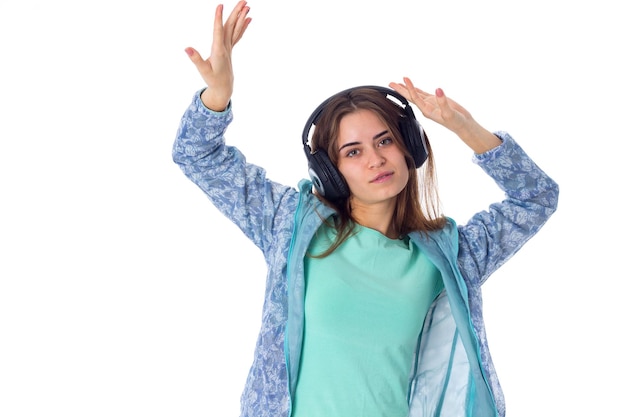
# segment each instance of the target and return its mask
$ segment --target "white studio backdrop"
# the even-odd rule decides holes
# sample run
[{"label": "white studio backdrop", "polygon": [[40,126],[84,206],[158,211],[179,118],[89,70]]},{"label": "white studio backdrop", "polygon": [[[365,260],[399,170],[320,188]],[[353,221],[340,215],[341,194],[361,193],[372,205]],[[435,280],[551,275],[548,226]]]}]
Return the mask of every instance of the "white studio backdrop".
[{"label": "white studio backdrop", "polygon": [[[181,115],[203,82],[183,51],[187,45],[209,54],[215,1],[187,0],[175,2],[121,1],[93,2],[0,0],[0,328],[0,417],[49,416],[236,416],[259,325],[266,267],[259,251],[209,203],[171,160],[171,148]],[[611,382],[626,372],[620,336],[624,306],[619,288],[625,275],[621,263],[623,225],[621,213],[624,74],[623,47],[624,31],[617,4],[609,1],[399,1],[372,2],[315,0],[307,3],[280,1],[249,2],[253,21],[234,54],[236,80],[233,106],[235,118],[226,140],[244,150],[249,161],[264,166],[273,179],[293,186],[307,173],[300,132],[311,111],[326,97],[346,87],[400,81],[406,75],[427,92],[440,86],[488,129],[509,131],[561,187],[560,208],[542,231],[484,285],[485,313],[493,356],[507,398],[508,416],[599,415],[620,413],[621,384]],[[453,135],[418,115],[433,142],[445,212],[460,223],[503,195],[471,161],[471,153]],[[224,3],[229,12],[236,2]]]}]

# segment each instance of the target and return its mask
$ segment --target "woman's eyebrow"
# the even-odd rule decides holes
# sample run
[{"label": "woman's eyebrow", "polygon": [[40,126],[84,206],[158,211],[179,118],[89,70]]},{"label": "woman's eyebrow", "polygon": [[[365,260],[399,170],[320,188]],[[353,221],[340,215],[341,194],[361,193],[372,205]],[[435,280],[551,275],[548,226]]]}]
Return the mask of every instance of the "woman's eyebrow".
[{"label": "woman's eyebrow", "polygon": [[[356,141],[354,142],[350,142],[343,145],[339,148],[339,150],[340,152],[343,148],[351,146],[360,144],[360,142]],[[379,133],[372,137],[372,140],[375,140],[387,134],[388,134],[388,130],[386,130]]]}]

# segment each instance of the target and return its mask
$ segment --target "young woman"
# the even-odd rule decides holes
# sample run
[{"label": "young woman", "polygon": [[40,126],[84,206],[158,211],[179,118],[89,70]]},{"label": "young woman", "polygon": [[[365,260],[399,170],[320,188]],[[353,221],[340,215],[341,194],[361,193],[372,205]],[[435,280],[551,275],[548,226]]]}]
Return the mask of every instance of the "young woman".
[{"label": "young woman", "polygon": [[[237,148],[225,145],[224,134],[232,118],[233,72],[231,62],[232,47],[240,40],[250,22],[248,4],[240,0],[224,24],[221,4],[216,8],[211,56],[205,61],[193,47],[186,50],[207,86],[196,94],[182,118],[172,155],[183,171],[262,251],[269,265],[261,328],[254,359],[241,400],[241,416],[258,417],[505,416],[504,400],[489,353],[482,316],[480,285],[542,227],[557,207],[558,187],[526,154],[507,132],[491,133],[478,124],[466,110],[438,89],[433,96],[415,87],[409,78],[385,87],[370,86],[350,88],[329,98],[312,113],[302,134],[312,180],[302,180],[297,190],[268,180],[262,168],[248,163]],[[414,116],[409,102],[416,106],[424,116],[448,128],[473,150],[475,162],[506,192],[506,199],[473,216],[463,227],[438,212],[432,153],[428,139]]]}]

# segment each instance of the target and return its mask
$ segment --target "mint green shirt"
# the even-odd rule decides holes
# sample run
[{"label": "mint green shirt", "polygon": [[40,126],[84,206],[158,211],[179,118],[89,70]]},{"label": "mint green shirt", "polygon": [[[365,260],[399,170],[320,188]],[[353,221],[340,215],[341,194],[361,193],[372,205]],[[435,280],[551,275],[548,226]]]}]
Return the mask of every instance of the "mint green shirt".
[{"label": "mint green shirt", "polygon": [[[357,226],[356,235],[348,239],[328,257],[319,259],[307,257],[305,261],[306,292],[303,348],[297,385],[293,401],[293,417],[405,417],[408,413],[408,394],[414,354],[425,316],[433,300],[443,288],[439,270],[407,239],[393,241],[374,229]],[[324,226],[319,230],[310,247],[310,253],[318,254],[324,251],[334,239],[334,230]]]}]

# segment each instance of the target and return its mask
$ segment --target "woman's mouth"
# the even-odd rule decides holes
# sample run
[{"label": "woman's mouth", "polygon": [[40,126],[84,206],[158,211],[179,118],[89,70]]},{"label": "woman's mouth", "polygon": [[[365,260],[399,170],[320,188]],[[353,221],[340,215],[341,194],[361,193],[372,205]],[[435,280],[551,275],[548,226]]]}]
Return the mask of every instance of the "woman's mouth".
[{"label": "woman's mouth", "polygon": [[379,183],[384,182],[390,178],[393,174],[393,172],[387,171],[389,172],[385,172],[381,173],[378,175],[372,180],[370,181],[373,183]]}]

